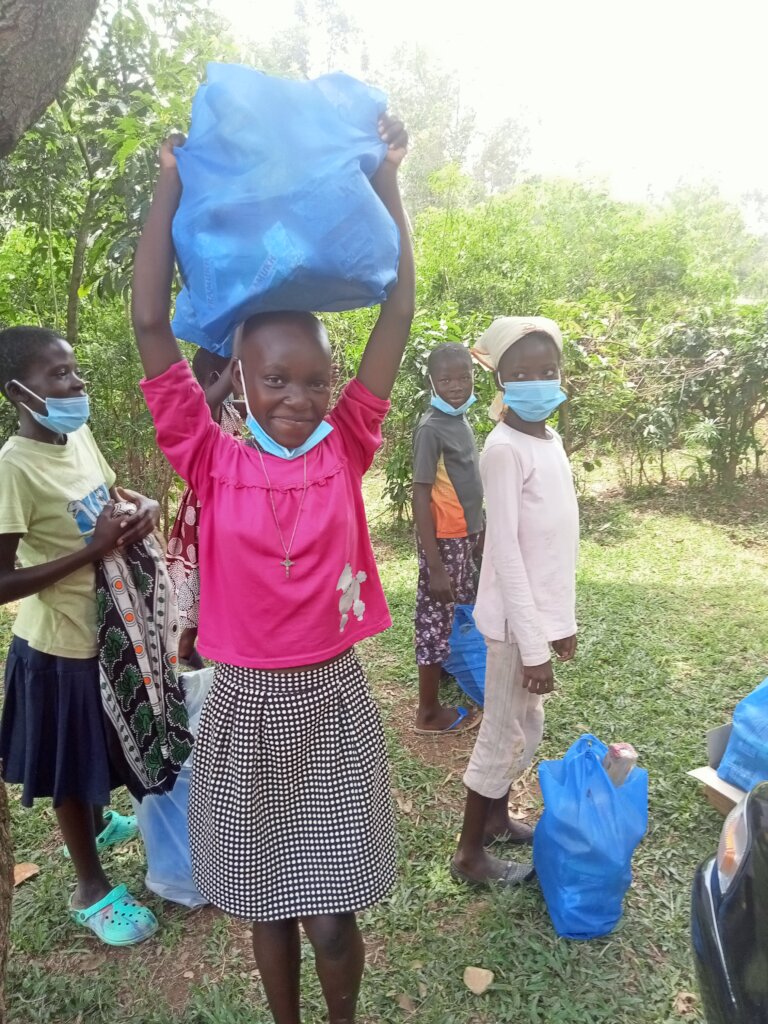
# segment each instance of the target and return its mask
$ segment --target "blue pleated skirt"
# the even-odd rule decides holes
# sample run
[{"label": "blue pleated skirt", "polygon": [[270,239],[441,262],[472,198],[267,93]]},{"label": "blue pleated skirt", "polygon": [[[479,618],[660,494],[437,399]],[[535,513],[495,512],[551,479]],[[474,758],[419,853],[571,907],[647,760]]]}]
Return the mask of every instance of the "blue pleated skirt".
[{"label": "blue pleated skirt", "polygon": [[23,639],[14,636],[6,661],[4,706],[0,726],[0,755],[5,782],[22,785],[22,805],[31,807],[35,798],[51,797],[55,807],[67,799],[78,799],[90,804],[105,805],[109,803],[111,789],[121,785],[110,766],[100,696],[98,659],[72,659],[45,654],[34,649]]}]

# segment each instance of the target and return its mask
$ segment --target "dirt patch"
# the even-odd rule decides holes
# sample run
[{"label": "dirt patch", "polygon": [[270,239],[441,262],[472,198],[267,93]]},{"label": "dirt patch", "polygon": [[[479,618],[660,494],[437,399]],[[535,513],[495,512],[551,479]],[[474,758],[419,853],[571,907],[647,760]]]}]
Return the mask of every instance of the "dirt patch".
[{"label": "dirt patch", "polygon": [[[167,1006],[174,1014],[183,1010],[188,1002],[191,988],[202,977],[202,962],[201,953],[213,922],[220,912],[211,907],[204,907],[186,916],[184,924],[184,935],[182,941],[169,950],[160,949],[154,943],[140,959],[149,972],[146,988],[157,994],[157,1004]],[[135,997],[135,987],[128,982],[121,992],[121,1005],[130,1006]]]},{"label": "dirt patch", "polygon": [[[412,757],[444,772],[443,784],[433,798],[439,805],[458,813],[463,807],[464,792],[461,782],[477,736],[477,729],[455,734],[424,736],[413,732],[415,705],[411,695],[394,686],[383,687],[379,685],[376,692],[386,702],[385,715],[389,727],[397,733],[400,743]],[[512,817],[530,819],[537,817],[541,804],[541,793],[534,769],[530,769],[513,784],[510,797],[510,813]],[[400,812],[411,813],[402,804],[402,794],[395,793]]]},{"label": "dirt patch", "polygon": [[445,773],[442,791],[449,791],[448,784],[461,779],[473,747],[477,733],[476,729],[460,733],[425,736],[415,733],[413,728],[416,707],[414,695],[394,685],[385,687],[378,685],[375,691],[385,704],[384,714],[388,725],[397,734],[400,744],[411,756],[434,768],[438,768]]},{"label": "dirt patch", "polygon": [[[134,954],[149,972],[147,988],[157,994],[159,1005],[165,1004],[174,1012],[183,1010],[188,1002],[191,987],[200,981],[203,971],[203,950],[215,921],[225,916],[215,908],[207,906],[194,911],[188,911],[165,903],[166,909],[162,916],[161,926],[170,924],[171,917],[183,917],[183,938],[170,949],[164,949],[154,942],[137,948]],[[129,1005],[136,993],[128,983],[121,994],[123,1005]]]}]

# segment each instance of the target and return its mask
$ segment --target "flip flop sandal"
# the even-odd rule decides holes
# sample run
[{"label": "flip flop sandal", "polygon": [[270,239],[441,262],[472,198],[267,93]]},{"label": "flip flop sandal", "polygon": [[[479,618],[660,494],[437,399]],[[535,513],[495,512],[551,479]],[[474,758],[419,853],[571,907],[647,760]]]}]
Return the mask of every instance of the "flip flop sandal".
[{"label": "flip flop sandal", "polygon": [[101,941],[112,946],[128,946],[144,941],[153,935],[158,929],[158,922],[151,910],[136,902],[130,895],[125,885],[118,885],[99,901],[88,908],[78,909],[72,908],[70,899],[70,915],[75,922],[91,929]]},{"label": "flip flop sandal", "polygon": [[413,732],[418,735],[430,736],[453,735],[470,731],[479,726],[483,716],[482,711],[478,711],[475,715],[470,718],[470,711],[462,705],[456,708],[457,716],[454,722],[449,726],[441,730],[422,729],[414,726]]},{"label": "flip flop sandal", "polygon": [[[106,810],[103,815],[108,824],[96,838],[96,845],[98,852],[102,851],[108,847],[129,841],[135,837],[139,832],[136,816],[132,815],[124,816],[113,810]],[[61,851],[65,858],[71,857],[65,844]]]},{"label": "flip flop sandal", "polygon": [[530,880],[536,873],[532,863],[521,864],[508,861],[504,875],[497,878],[482,880],[475,879],[465,874],[452,860],[449,867],[451,877],[456,881],[471,888],[478,890],[486,890],[499,887],[504,888],[510,888]]}]

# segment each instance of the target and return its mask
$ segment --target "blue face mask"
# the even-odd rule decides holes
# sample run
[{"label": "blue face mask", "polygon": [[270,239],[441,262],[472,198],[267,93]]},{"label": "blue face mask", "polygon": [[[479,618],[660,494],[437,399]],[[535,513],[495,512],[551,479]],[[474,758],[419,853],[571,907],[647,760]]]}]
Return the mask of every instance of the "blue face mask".
[{"label": "blue face mask", "polygon": [[457,408],[453,406],[437,394],[433,394],[430,401],[431,406],[451,416],[462,416],[477,400],[476,396],[472,394],[467,401]]},{"label": "blue face mask", "polygon": [[[261,426],[252,414],[248,402],[247,394],[244,389],[244,399],[247,411],[246,425],[254,439],[265,452],[285,460],[292,460],[305,454],[327,437],[332,432],[333,428],[326,420],[322,420],[305,441],[298,448],[290,449],[276,442]],[[244,380],[242,365],[238,360],[241,376]]]},{"label": "blue face mask", "polygon": [[89,399],[87,394],[70,398],[55,398],[49,397],[43,400],[37,395],[18,381],[12,381],[39,401],[43,401],[46,407],[46,415],[36,412],[24,403],[22,405],[38,423],[53,433],[59,435],[69,434],[77,430],[86,423],[90,415]]},{"label": "blue face mask", "polygon": [[451,416],[461,416],[478,400],[473,392],[467,400],[459,407],[455,407],[449,403],[436,392],[431,376],[430,377],[430,382],[432,389],[431,406]]},{"label": "blue face mask", "polygon": [[544,422],[568,397],[560,386],[560,379],[555,380],[536,381],[503,382],[504,394],[504,404],[514,411],[525,422]]}]

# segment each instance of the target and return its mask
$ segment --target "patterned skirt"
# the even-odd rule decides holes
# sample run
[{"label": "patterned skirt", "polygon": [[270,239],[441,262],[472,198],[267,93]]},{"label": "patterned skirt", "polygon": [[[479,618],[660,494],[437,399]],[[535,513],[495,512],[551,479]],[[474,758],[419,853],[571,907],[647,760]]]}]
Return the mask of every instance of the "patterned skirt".
[{"label": "patterned skirt", "polygon": [[200,582],[198,560],[198,531],[201,506],[192,488],[187,487],[184,491],[177,515],[169,537],[166,556],[169,575],[176,593],[180,625],[181,629],[197,627],[199,623]]},{"label": "patterned skirt", "polygon": [[213,904],[232,915],[261,922],[358,911],[382,899],[394,885],[396,867],[395,830],[384,735],[379,715],[355,652],[351,650],[326,666],[290,673],[217,665],[214,682],[204,705],[194,752],[189,817],[193,875],[200,892]]}]

